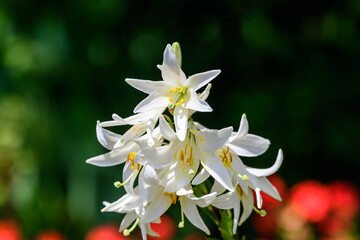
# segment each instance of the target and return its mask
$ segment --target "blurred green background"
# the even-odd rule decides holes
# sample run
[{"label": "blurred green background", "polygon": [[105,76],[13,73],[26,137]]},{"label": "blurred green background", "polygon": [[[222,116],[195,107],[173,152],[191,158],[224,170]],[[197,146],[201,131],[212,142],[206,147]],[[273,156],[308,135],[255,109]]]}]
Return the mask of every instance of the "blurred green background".
[{"label": "blurred green background", "polygon": [[268,152],[256,159],[243,159],[246,164],[257,167],[268,167],[274,162],[278,148],[282,148],[286,157],[279,172],[289,185],[304,179],[314,179],[325,182],[337,179],[347,179],[359,184],[359,146],[360,126],[359,122],[360,58],[360,0],[334,1],[282,1],[235,1],[158,1],[87,0],[47,1],[5,0],[0,3],[0,218],[14,218],[20,223],[24,237],[30,239],[43,229],[54,228],[64,233],[68,239],[81,239],[91,227],[109,221],[121,222],[121,215],[100,212],[103,200],[114,201],[123,193],[111,185],[121,177],[121,167],[99,168],[86,164],[85,159],[107,152],[97,141],[95,133],[96,120],[110,120],[112,112],[124,117],[131,115],[134,108],[146,95],[130,87],[123,81],[126,77],[157,80],[162,78],[156,65],[162,63],[162,55],[167,43],[178,41],[182,46],[184,72],[189,75],[213,69],[221,69],[222,73],[214,80],[211,94],[207,101],[215,110],[211,113],[198,113],[193,117],[210,128],[222,128],[231,125],[237,130],[242,113],[246,113],[250,124],[250,132],[270,139],[272,144]]}]

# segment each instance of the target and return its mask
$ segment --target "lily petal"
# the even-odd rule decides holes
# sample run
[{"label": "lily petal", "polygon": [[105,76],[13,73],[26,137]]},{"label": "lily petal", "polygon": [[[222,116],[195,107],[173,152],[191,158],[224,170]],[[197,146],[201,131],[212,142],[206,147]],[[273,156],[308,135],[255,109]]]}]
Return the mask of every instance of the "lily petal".
[{"label": "lily petal", "polygon": [[248,134],[249,129],[249,125],[246,117],[246,114],[243,114],[241,119],[238,132],[232,137],[230,138],[230,142],[231,141],[236,138],[241,138],[245,136],[247,134]]},{"label": "lily petal", "polygon": [[177,136],[173,129],[170,126],[163,116],[161,115],[159,119],[159,122],[160,130],[165,139],[170,140],[168,141],[173,141],[178,138],[177,137]]},{"label": "lily petal", "polygon": [[201,160],[201,162],[203,166],[210,174],[213,177],[223,186],[230,191],[234,191],[234,188],[231,181],[229,174],[226,169],[224,165],[218,157],[214,154],[209,154]]},{"label": "lily petal", "polygon": [[248,134],[243,137],[235,138],[227,144],[237,155],[242,156],[251,157],[258,156],[265,152],[268,148],[270,144],[269,140],[256,135],[250,134]]},{"label": "lily petal", "polygon": [[210,71],[204,72],[192,75],[187,80],[186,86],[193,88],[196,91],[207,84],[217,76],[222,71],[218,70],[212,70]]},{"label": "lily petal", "polygon": [[[145,230],[147,234],[148,235],[154,237],[160,238],[158,237],[160,237],[159,234],[158,234],[152,230],[149,223],[145,224],[143,224],[145,227],[144,231]],[[142,229],[141,231],[143,231]],[[142,239],[144,240],[144,238]]]},{"label": "lily petal", "polygon": [[252,206],[254,202],[253,196],[254,195],[250,194],[247,196],[250,203],[250,205],[246,199],[242,198],[241,199],[243,207],[243,211],[239,222],[239,226],[250,216],[253,210]]},{"label": "lily petal", "polygon": [[98,141],[99,141],[101,145],[110,150],[113,150],[113,148],[115,144],[121,137],[121,135],[119,135],[103,128],[100,125],[100,121],[97,121],[96,132]]},{"label": "lily petal", "polygon": [[212,193],[207,194],[200,197],[201,198],[196,197],[193,195],[188,199],[192,199],[190,200],[195,201],[196,205],[197,205],[202,208],[206,207],[211,204],[214,200],[216,198],[217,194],[216,192],[212,192]]},{"label": "lily petal", "polygon": [[190,109],[195,111],[204,112],[211,112],[212,110],[212,109],[208,104],[208,103],[201,99],[199,97],[196,92],[193,89],[189,89],[190,96],[189,97],[189,101],[188,101],[184,104],[184,108]]},{"label": "lily petal", "polygon": [[234,205],[234,211],[233,215],[234,213],[233,220],[233,235],[235,235],[237,230],[240,214],[240,207],[241,209],[240,199],[241,198],[237,197],[237,204]]},{"label": "lily petal", "polygon": [[217,197],[216,198],[211,204],[217,208],[222,209],[231,209],[235,207],[238,204],[236,196],[237,192],[230,192],[221,195]]},{"label": "lily petal", "polygon": [[178,138],[180,141],[184,141],[186,137],[187,133],[188,115],[189,110],[185,109],[180,106],[176,106],[174,112],[174,118],[176,131]]},{"label": "lily petal", "polygon": [[131,213],[127,213],[123,219],[120,225],[119,233],[123,231],[131,225],[131,223],[135,221],[137,217],[138,216],[134,213],[136,212],[129,212]]},{"label": "lily petal", "polygon": [[209,230],[203,221],[198,211],[196,204],[191,200],[185,197],[181,197],[180,200],[180,204],[182,204],[182,207],[185,215],[190,222],[195,226],[203,231],[207,234],[210,235],[210,231]]},{"label": "lily petal", "polygon": [[215,180],[213,185],[211,189],[211,192],[217,192],[218,195],[221,194],[227,190],[219,183]]},{"label": "lily petal", "polygon": [[203,182],[210,177],[210,174],[204,169],[206,168],[202,168],[201,170],[192,181],[192,184],[195,185],[201,184]]},{"label": "lily petal", "polygon": [[172,202],[171,198],[162,194],[155,199],[157,200],[152,201],[147,210],[142,220],[143,220],[144,223],[148,223],[158,218],[163,214],[165,213],[167,209],[171,206]]},{"label": "lily petal", "polygon": [[282,200],[280,195],[276,188],[272,185],[266,177],[261,177],[256,180],[258,180],[259,188],[264,192],[273,198],[278,200],[280,201]]},{"label": "lily petal", "polygon": [[165,82],[171,83],[182,86],[185,84],[186,77],[182,70],[181,69],[176,59],[176,56],[171,46],[171,45],[168,44],[164,52],[163,57],[163,62],[161,66],[159,66],[160,69],[162,73],[162,77]]},{"label": "lily petal", "polygon": [[265,177],[273,174],[276,172],[277,172],[281,165],[283,160],[283,154],[281,149],[279,149],[276,161],[275,161],[274,165],[269,168],[265,169],[260,169],[248,167],[246,169],[252,174],[258,177]]},{"label": "lily petal", "polygon": [[228,127],[220,130],[212,130],[194,131],[196,135],[198,135],[202,144],[202,147],[205,152],[213,152],[224,146],[224,145],[231,135],[233,129],[232,127]]},{"label": "lily petal", "polygon": [[171,144],[152,149],[144,149],[140,151],[139,150],[138,157],[139,157],[138,162],[142,164],[143,165],[148,164],[157,169],[162,168],[171,163],[175,161],[174,156],[174,149],[173,145],[175,144]]},{"label": "lily petal", "polygon": [[139,113],[146,112],[152,110],[156,108],[163,108],[168,106],[169,102],[168,98],[159,91],[158,93],[157,91],[152,93],[149,96],[144,99],[135,107],[134,112],[135,113]]},{"label": "lily petal", "polygon": [[152,81],[148,80],[134,79],[128,78],[124,80],[130,85],[136,89],[148,94],[150,94],[156,90],[164,86],[164,82],[160,81]]},{"label": "lily petal", "polygon": [[114,150],[108,153],[93,157],[87,160],[86,159],[86,163],[101,167],[105,167],[117,165],[122,163],[126,161],[127,157],[131,152],[136,151],[138,150],[138,146],[134,143],[129,143],[118,149]]}]

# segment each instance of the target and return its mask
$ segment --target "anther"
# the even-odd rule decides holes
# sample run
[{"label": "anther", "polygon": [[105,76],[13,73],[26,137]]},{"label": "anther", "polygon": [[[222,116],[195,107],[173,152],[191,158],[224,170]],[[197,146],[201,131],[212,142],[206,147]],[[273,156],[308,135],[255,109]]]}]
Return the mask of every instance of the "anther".
[{"label": "anther", "polygon": [[169,92],[173,93],[175,91],[173,89],[169,89]]},{"label": "anther", "polygon": [[175,87],[174,89],[174,93],[177,93],[178,87]]},{"label": "anther", "polygon": [[179,91],[179,92],[183,92],[185,88],[183,87],[182,86],[180,90]]},{"label": "anther", "polygon": [[172,102],[173,100],[173,98],[169,98],[169,101]]}]

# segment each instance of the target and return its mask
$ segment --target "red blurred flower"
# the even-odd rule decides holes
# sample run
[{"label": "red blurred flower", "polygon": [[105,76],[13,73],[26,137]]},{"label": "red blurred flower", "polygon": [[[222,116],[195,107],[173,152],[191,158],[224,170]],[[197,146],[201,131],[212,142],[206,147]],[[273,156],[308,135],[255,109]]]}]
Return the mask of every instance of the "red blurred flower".
[{"label": "red blurred flower", "polygon": [[156,237],[148,236],[148,239],[151,240],[172,240],[174,237],[176,233],[176,229],[177,229],[174,221],[172,218],[164,214],[164,215],[161,216],[161,223],[157,224],[158,223],[150,223],[151,229],[155,232],[159,234],[160,238]]},{"label": "red blurred flower", "polygon": [[349,226],[348,222],[345,222],[340,219],[333,216],[331,216],[320,222],[317,228],[320,233],[328,236],[332,236],[341,233],[346,233],[346,232],[349,227],[348,224]]},{"label": "red blurred flower", "polygon": [[258,214],[254,213],[252,217],[253,223],[253,225],[257,233],[258,233],[262,236],[271,237],[271,236],[275,236],[277,232],[277,222],[278,212],[275,210],[270,210],[269,212],[268,210],[266,216],[263,217]]},{"label": "red blurred flower", "polygon": [[111,224],[105,224],[94,228],[88,232],[86,236],[85,235],[85,240],[122,240],[131,239],[130,237],[126,237],[121,233],[119,231],[119,227],[115,225]]},{"label": "red blurred flower", "polygon": [[0,239],[3,240],[20,240],[21,238],[21,234],[19,230],[19,228],[15,221],[7,219],[8,220],[1,220],[0,223]]},{"label": "red blurred flower", "polygon": [[319,223],[318,228],[319,232],[328,236],[335,236],[342,235],[346,236],[346,234],[352,230],[354,223],[353,219],[356,217],[359,210],[359,194],[356,188],[352,183],[345,181],[335,181],[329,185],[329,187],[332,197],[330,216],[325,219]]},{"label": "red blurred flower", "polygon": [[296,184],[292,189],[290,199],[290,205],[293,209],[298,214],[312,223],[318,222],[324,219],[327,215],[330,209],[331,205],[332,197],[328,187],[318,182],[313,180],[305,181]]},{"label": "red blurred flower", "polygon": [[48,230],[41,232],[36,238],[36,240],[65,240],[64,236],[59,232],[55,230]]},{"label": "red blurred flower", "polygon": [[359,194],[356,187],[350,182],[342,180],[332,182],[329,187],[332,195],[332,210],[336,212],[336,216],[343,219],[351,219],[357,215],[359,210],[360,199]]}]

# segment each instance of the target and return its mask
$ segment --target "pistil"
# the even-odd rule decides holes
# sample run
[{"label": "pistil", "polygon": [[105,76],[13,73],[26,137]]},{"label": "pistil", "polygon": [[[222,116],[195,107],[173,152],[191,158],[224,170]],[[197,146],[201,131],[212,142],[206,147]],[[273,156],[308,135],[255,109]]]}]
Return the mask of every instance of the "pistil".
[{"label": "pistil", "polygon": [[140,219],[141,218],[137,218],[133,225],[130,229],[126,229],[123,231],[123,235],[126,237],[130,235],[130,234],[136,227],[137,226]]}]

